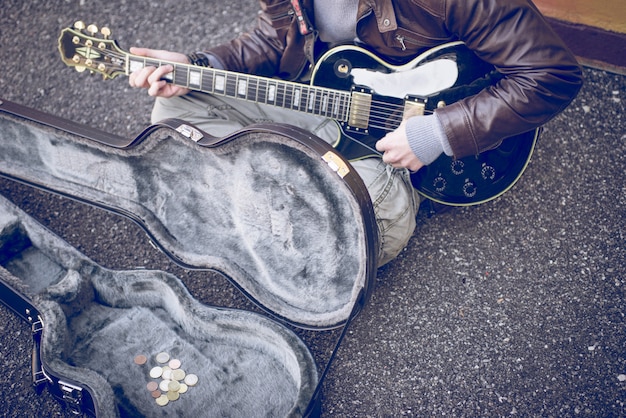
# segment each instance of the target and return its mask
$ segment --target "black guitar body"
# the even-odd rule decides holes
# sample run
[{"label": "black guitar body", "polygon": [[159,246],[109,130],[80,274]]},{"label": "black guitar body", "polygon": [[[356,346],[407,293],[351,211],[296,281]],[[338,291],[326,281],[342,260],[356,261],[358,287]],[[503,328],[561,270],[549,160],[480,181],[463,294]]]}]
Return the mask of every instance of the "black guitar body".
[{"label": "black guitar body", "polygon": [[[342,137],[335,146],[348,159],[357,159],[380,155],[374,147],[377,141],[400,124],[404,115],[406,103],[421,103],[424,113],[431,113],[439,106],[450,104],[472,95],[497,82],[501,77],[494,67],[480,59],[461,42],[444,45],[430,50],[425,54],[401,66],[390,65],[365,49],[351,46],[335,48],[321,58],[314,71],[312,85],[348,91],[361,91],[372,96],[372,103],[385,103],[388,108],[396,108],[397,112],[388,112],[376,122],[376,114],[370,117],[367,129],[356,128],[348,122],[338,122],[342,132]],[[479,204],[498,197],[512,187],[526,168],[538,137],[539,130],[534,130],[504,140],[495,148],[474,156],[454,159],[443,154],[434,162],[411,175],[413,185],[421,195],[442,204],[460,206]],[[365,69],[378,73],[389,74],[400,71],[406,71],[442,59],[455,61],[459,75],[451,87],[426,96],[407,96],[400,98],[379,95],[368,87],[356,84],[352,75],[353,69]]]}]

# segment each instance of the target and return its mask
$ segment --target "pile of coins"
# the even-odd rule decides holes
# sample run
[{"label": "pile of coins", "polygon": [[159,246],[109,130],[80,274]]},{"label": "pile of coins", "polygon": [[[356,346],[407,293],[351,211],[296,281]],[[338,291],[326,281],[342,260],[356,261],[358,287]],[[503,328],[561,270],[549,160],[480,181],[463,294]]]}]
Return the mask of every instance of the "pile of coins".
[{"label": "pile of coins", "polygon": [[[181,367],[182,365],[180,360],[171,358],[169,353],[165,352],[161,352],[156,355],[154,359],[157,365],[151,368],[149,372],[150,378],[155,379],[147,383],[147,389],[156,402],[158,406],[165,406],[174,401],[178,400],[181,394],[186,393],[190,387],[195,386],[198,382],[198,376],[194,374],[187,374]],[[134,362],[138,365],[144,365],[149,361],[145,355],[141,354],[134,357]]]}]

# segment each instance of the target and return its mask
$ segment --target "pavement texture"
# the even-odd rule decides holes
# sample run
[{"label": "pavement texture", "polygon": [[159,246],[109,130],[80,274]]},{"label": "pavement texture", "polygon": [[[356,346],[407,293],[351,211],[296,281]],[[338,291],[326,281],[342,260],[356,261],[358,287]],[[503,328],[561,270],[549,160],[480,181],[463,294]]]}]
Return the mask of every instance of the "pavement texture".
[{"label": "pavement texture", "polygon": [[[625,241],[626,207],[626,77],[586,68],[586,85],[571,106],[547,125],[525,174],[510,191],[493,201],[477,206],[454,209],[431,217],[420,211],[417,230],[401,256],[378,272],[372,299],[350,328],[324,384],[323,417],[404,416],[450,416],[613,417],[626,416],[626,264]],[[143,92],[131,90],[124,79],[104,82],[100,77],[76,73],[61,62],[56,45],[60,30],[77,20],[109,26],[123,50],[135,45],[188,52],[229,39],[251,25],[258,7],[255,1],[204,2],[203,6],[188,0],[138,1],[39,1],[3,0],[0,10],[0,97],[120,135],[133,138],[148,124],[152,100]],[[2,179],[0,192],[95,261],[109,268],[147,267],[172,271],[202,303],[256,309],[228,283],[206,273],[181,270],[150,245],[144,232],[127,219],[70,200]],[[31,328],[5,307],[0,306],[0,417],[71,416],[45,391],[38,395],[30,384]],[[298,332],[323,366],[337,337],[337,332]]]}]

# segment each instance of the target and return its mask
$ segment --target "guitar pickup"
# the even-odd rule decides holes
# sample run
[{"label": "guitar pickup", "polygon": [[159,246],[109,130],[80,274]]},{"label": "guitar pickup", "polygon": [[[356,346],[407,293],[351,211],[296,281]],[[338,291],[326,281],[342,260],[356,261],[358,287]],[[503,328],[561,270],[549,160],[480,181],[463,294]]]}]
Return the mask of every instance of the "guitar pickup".
[{"label": "guitar pickup", "polygon": [[407,96],[405,99],[403,117],[405,119],[411,116],[422,116],[425,114],[427,99],[428,98],[410,97]]},{"label": "guitar pickup", "polygon": [[[411,116],[421,116],[425,115],[428,102],[428,98],[422,97],[418,97],[414,96],[412,97],[409,96],[405,97],[404,110],[404,118]],[[441,108],[446,106],[445,101],[439,100],[436,105],[436,108]]]},{"label": "guitar pickup", "polygon": [[371,111],[372,96],[371,93],[364,90],[352,92],[352,102],[349,113],[348,122],[350,128],[357,130],[362,130],[366,132],[369,126],[370,115]]}]

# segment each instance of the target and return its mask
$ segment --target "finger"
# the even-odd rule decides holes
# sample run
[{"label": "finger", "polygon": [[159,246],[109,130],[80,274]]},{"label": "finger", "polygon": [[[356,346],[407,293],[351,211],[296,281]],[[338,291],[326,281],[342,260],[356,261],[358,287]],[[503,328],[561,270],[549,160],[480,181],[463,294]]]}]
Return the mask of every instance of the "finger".
[{"label": "finger", "polygon": [[376,142],[375,146],[377,150],[384,153],[389,147],[388,144],[390,140],[389,138],[389,134],[388,134]]},{"label": "finger", "polygon": [[151,84],[148,90],[148,94],[153,97],[160,96],[166,97],[166,95],[162,93],[163,89],[167,86],[167,84],[164,80],[160,80]]},{"label": "finger", "polygon": [[146,67],[142,69],[134,72],[130,74],[131,82],[130,80],[131,86],[139,88],[146,88],[150,87],[148,79],[151,74],[155,71],[155,67]]},{"label": "finger", "polygon": [[141,56],[149,56],[150,51],[151,50],[147,48],[135,47],[130,47],[130,50],[129,50],[131,54]]},{"label": "finger", "polygon": [[170,65],[162,65],[164,66],[156,67],[158,68],[152,67],[154,68],[150,75],[148,76],[147,80],[150,85],[154,84],[156,82],[165,78],[165,76],[173,71],[173,67]]}]

